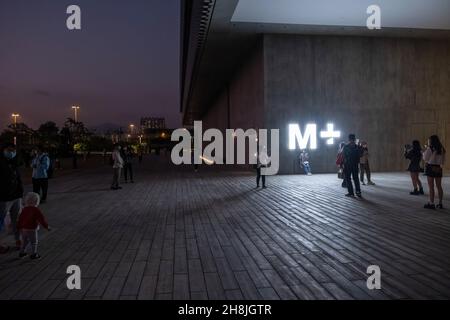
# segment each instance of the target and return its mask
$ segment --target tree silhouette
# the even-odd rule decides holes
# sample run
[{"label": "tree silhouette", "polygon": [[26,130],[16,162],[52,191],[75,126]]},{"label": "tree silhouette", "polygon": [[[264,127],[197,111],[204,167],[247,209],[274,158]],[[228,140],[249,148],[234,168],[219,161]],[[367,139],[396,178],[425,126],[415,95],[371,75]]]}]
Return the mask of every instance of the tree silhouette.
[{"label": "tree silhouette", "polygon": [[78,122],[71,118],[67,118],[61,131],[61,135],[63,139],[64,143],[66,143],[69,147],[70,152],[73,158],[73,168],[76,169],[77,167],[77,153],[75,149],[75,144],[87,144],[91,135],[93,135],[89,131],[85,126],[83,122]]}]

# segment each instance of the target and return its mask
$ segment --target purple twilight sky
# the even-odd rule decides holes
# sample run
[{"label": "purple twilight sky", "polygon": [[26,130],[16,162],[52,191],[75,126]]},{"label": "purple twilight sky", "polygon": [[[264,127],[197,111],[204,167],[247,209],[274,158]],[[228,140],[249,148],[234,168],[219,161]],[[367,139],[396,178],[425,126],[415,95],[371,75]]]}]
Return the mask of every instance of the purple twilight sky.
[{"label": "purple twilight sky", "polygon": [[[181,123],[179,108],[179,0],[0,0],[0,124],[1,130],[9,123],[13,112],[19,113],[22,121],[35,128],[41,123],[50,120],[61,126],[65,119],[73,114],[70,106],[77,103],[81,106],[80,119],[90,127],[108,123],[122,125],[139,122],[141,116],[165,116],[168,127],[179,127]],[[69,31],[66,26],[66,8],[73,4],[80,5],[82,13],[82,31]]]}]

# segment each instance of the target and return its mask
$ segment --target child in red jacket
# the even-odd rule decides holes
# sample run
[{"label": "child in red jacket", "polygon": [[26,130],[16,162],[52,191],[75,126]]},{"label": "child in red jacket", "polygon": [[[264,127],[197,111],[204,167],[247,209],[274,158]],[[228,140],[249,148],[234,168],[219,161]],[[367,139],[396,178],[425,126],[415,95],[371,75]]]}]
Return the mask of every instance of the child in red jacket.
[{"label": "child in red jacket", "polygon": [[46,220],[43,214],[38,208],[40,201],[40,196],[36,193],[31,192],[26,195],[24,201],[26,206],[23,208],[18,220],[17,228],[19,229],[22,239],[22,244],[19,256],[21,258],[27,257],[26,249],[29,243],[31,245],[32,253],[33,254],[29,257],[33,260],[39,259],[41,258],[37,251],[38,245],[38,231],[40,225],[49,231],[50,229]]}]

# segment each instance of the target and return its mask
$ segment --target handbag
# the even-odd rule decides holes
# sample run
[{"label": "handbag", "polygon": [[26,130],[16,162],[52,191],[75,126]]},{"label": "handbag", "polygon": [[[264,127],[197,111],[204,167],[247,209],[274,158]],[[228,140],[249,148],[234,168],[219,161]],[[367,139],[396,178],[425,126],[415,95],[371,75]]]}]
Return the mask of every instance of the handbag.
[{"label": "handbag", "polygon": [[336,159],[336,164],[337,166],[341,166],[344,162],[344,154],[343,152],[339,152]]},{"label": "handbag", "polygon": [[338,179],[342,179],[343,181],[344,177],[344,173],[342,168],[339,168],[338,173]]}]

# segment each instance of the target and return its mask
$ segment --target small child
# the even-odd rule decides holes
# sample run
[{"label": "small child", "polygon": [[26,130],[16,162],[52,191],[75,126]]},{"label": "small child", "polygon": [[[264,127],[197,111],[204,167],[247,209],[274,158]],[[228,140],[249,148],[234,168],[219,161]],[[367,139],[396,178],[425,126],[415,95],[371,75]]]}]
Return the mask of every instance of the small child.
[{"label": "small child", "polygon": [[32,253],[33,254],[29,257],[33,260],[39,259],[41,258],[37,251],[38,245],[38,235],[39,225],[50,231],[48,224],[44,216],[38,207],[40,202],[40,196],[36,193],[31,192],[26,195],[24,200],[25,206],[22,211],[19,217],[17,227],[20,232],[22,239],[22,244],[19,256],[19,258],[23,258],[27,256],[26,249],[29,243],[31,245]]}]

